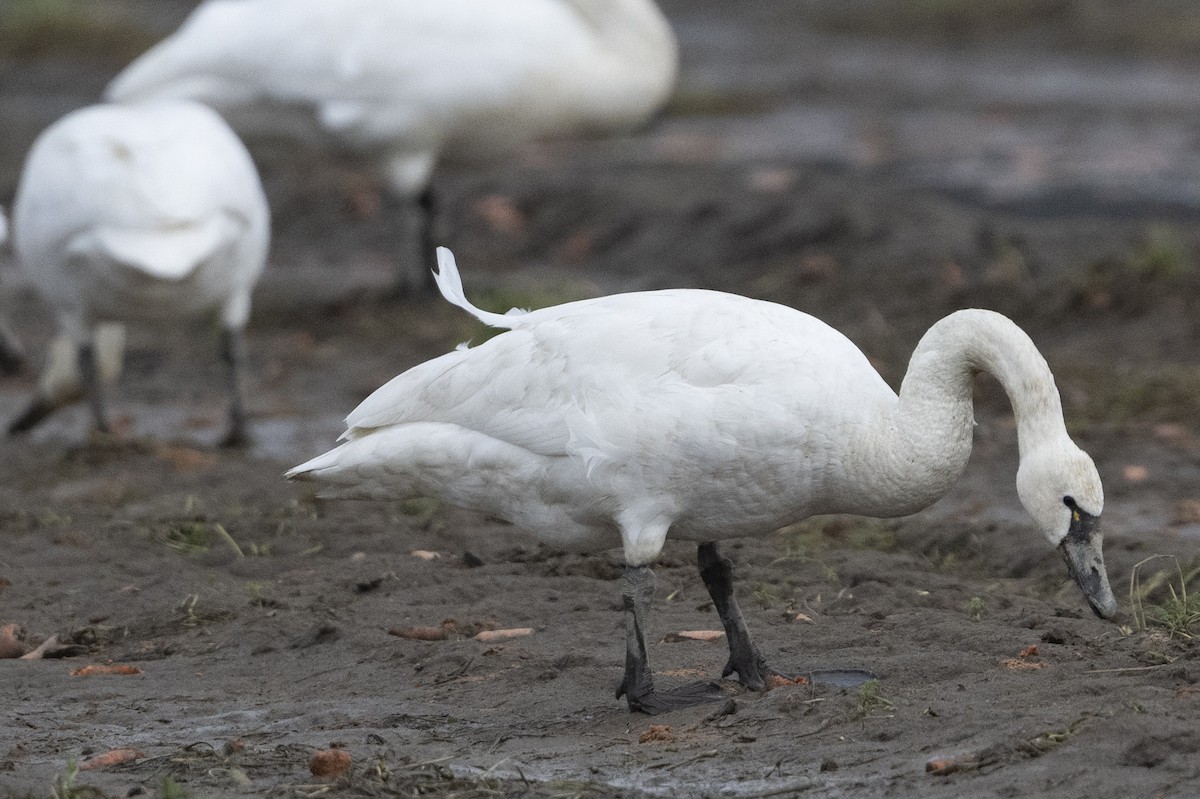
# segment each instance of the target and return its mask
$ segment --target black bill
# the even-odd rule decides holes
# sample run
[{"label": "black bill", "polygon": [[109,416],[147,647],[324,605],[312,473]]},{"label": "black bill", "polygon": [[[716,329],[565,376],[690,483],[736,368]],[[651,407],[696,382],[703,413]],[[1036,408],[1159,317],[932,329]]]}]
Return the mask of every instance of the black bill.
[{"label": "black bill", "polygon": [[1112,619],[1117,611],[1117,603],[1110,586],[1103,559],[1101,534],[1098,517],[1074,507],[1069,531],[1059,547],[1071,576],[1080,588],[1093,611],[1102,618]]}]

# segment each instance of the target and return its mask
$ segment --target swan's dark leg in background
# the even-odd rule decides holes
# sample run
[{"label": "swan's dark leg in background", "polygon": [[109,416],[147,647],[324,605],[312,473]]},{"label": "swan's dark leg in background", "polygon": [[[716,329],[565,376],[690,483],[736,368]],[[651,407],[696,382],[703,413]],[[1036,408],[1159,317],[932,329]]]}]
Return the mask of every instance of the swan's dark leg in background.
[{"label": "swan's dark leg in background", "polygon": [[245,407],[243,374],[246,357],[246,347],[244,338],[240,330],[223,328],[221,332],[221,354],[227,370],[228,389],[230,397],[228,432],[220,444],[231,447],[246,445],[249,441]]},{"label": "swan's dark leg in background", "polygon": [[437,221],[436,216],[437,204],[432,187],[426,187],[418,196],[396,199],[400,219],[399,232],[402,250],[397,265],[396,282],[392,293],[397,298],[434,294],[436,287],[433,277],[433,267],[436,262],[435,248],[440,242],[436,236]]},{"label": "swan's dark leg in background", "polygon": [[617,698],[626,697],[631,711],[638,711],[653,714],[723,699],[727,696],[716,683],[708,682],[690,684],[668,691],[656,691],[646,653],[644,624],[657,580],[649,566],[626,566],[624,590],[622,594],[626,628],[626,662],[624,678],[616,694]]},{"label": "swan's dark leg in background", "polygon": [[26,409],[8,425],[8,434],[12,435],[29,431],[55,411],[58,406],[50,402],[44,397],[37,395]]},{"label": "swan's dark leg in background", "polygon": [[0,322],[0,373],[7,374],[15,374],[23,367],[25,360],[24,354],[15,337],[4,324]]},{"label": "swan's dark leg in background", "polygon": [[[741,682],[752,690],[763,690],[771,676],[777,675],[791,678],[770,667],[752,641],[746,623],[734,596],[732,562],[720,554],[716,544],[711,542],[698,545],[698,564],[702,578],[716,608],[725,630],[730,652],[729,658],[722,673],[723,677],[736,672]],[[842,687],[854,687],[876,678],[873,672],[851,669],[847,670],[822,670],[809,672],[803,675],[813,684],[827,684]]]},{"label": "swan's dark leg in background", "polygon": [[101,433],[108,434],[112,432],[107,420],[107,416],[96,361],[96,347],[91,337],[78,345],[78,364],[80,379],[85,397],[92,412],[96,431]]}]

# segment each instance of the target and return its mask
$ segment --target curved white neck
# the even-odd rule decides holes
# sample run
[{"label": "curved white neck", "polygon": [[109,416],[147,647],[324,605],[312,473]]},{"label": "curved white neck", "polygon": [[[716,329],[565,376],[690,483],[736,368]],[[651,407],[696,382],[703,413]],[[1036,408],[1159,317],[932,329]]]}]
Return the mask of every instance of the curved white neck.
[{"label": "curved white neck", "polygon": [[902,515],[926,507],[949,490],[964,470],[971,451],[973,426],[972,379],[976,372],[986,372],[998,380],[1011,401],[1017,423],[1021,455],[1040,442],[1066,435],[1060,398],[1048,365],[1026,333],[1001,314],[981,310],[963,310],[946,317],[929,329],[914,351],[896,403],[864,439],[859,454],[873,479],[862,500],[889,510],[888,515]]}]

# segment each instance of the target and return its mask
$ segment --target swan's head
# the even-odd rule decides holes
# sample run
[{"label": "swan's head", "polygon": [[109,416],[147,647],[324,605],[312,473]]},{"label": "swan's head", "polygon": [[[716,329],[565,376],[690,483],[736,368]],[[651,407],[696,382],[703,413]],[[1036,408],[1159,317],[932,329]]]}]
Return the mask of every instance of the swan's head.
[{"label": "swan's head", "polygon": [[1103,505],[1103,491],[1100,479],[1092,459],[1064,436],[1059,442],[1042,446],[1023,454],[1017,477],[1018,494],[1023,505],[1051,544],[1060,550],[1071,576],[1079,586],[1092,609],[1099,616],[1110,620],[1116,613],[1117,604],[1109,583],[1102,554],[1102,535],[1099,521]]}]

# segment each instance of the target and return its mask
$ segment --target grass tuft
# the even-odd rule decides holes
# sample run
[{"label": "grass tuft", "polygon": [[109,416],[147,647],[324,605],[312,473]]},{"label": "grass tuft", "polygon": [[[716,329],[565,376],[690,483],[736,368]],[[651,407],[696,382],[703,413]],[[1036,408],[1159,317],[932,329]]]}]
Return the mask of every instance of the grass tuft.
[{"label": "grass tuft", "polygon": [[[1193,565],[1186,573],[1175,556],[1154,555],[1135,564],[1130,575],[1129,595],[1135,629],[1145,631],[1156,628],[1164,632],[1171,640],[1194,641],[1200,633],[1200,595],[1189,592],[1188,586],[1200,573],[1200,565]],[[1174,564],[1174,574],[1178,580],[1177,584],[1171,580],[1171,570],[1161,570],[1143,580],[1142,567],[1156,560],[1171,560]],[[1151,601],[1152,596],[1159,597],[1157,602]]]},{"label": "grass tuft", "polygon": [[858,691],[856,718],[861,718],[877,713],[892,713],[895,709],[895,704],[880,693],[878,679],[872,679],[863,684]]}]

